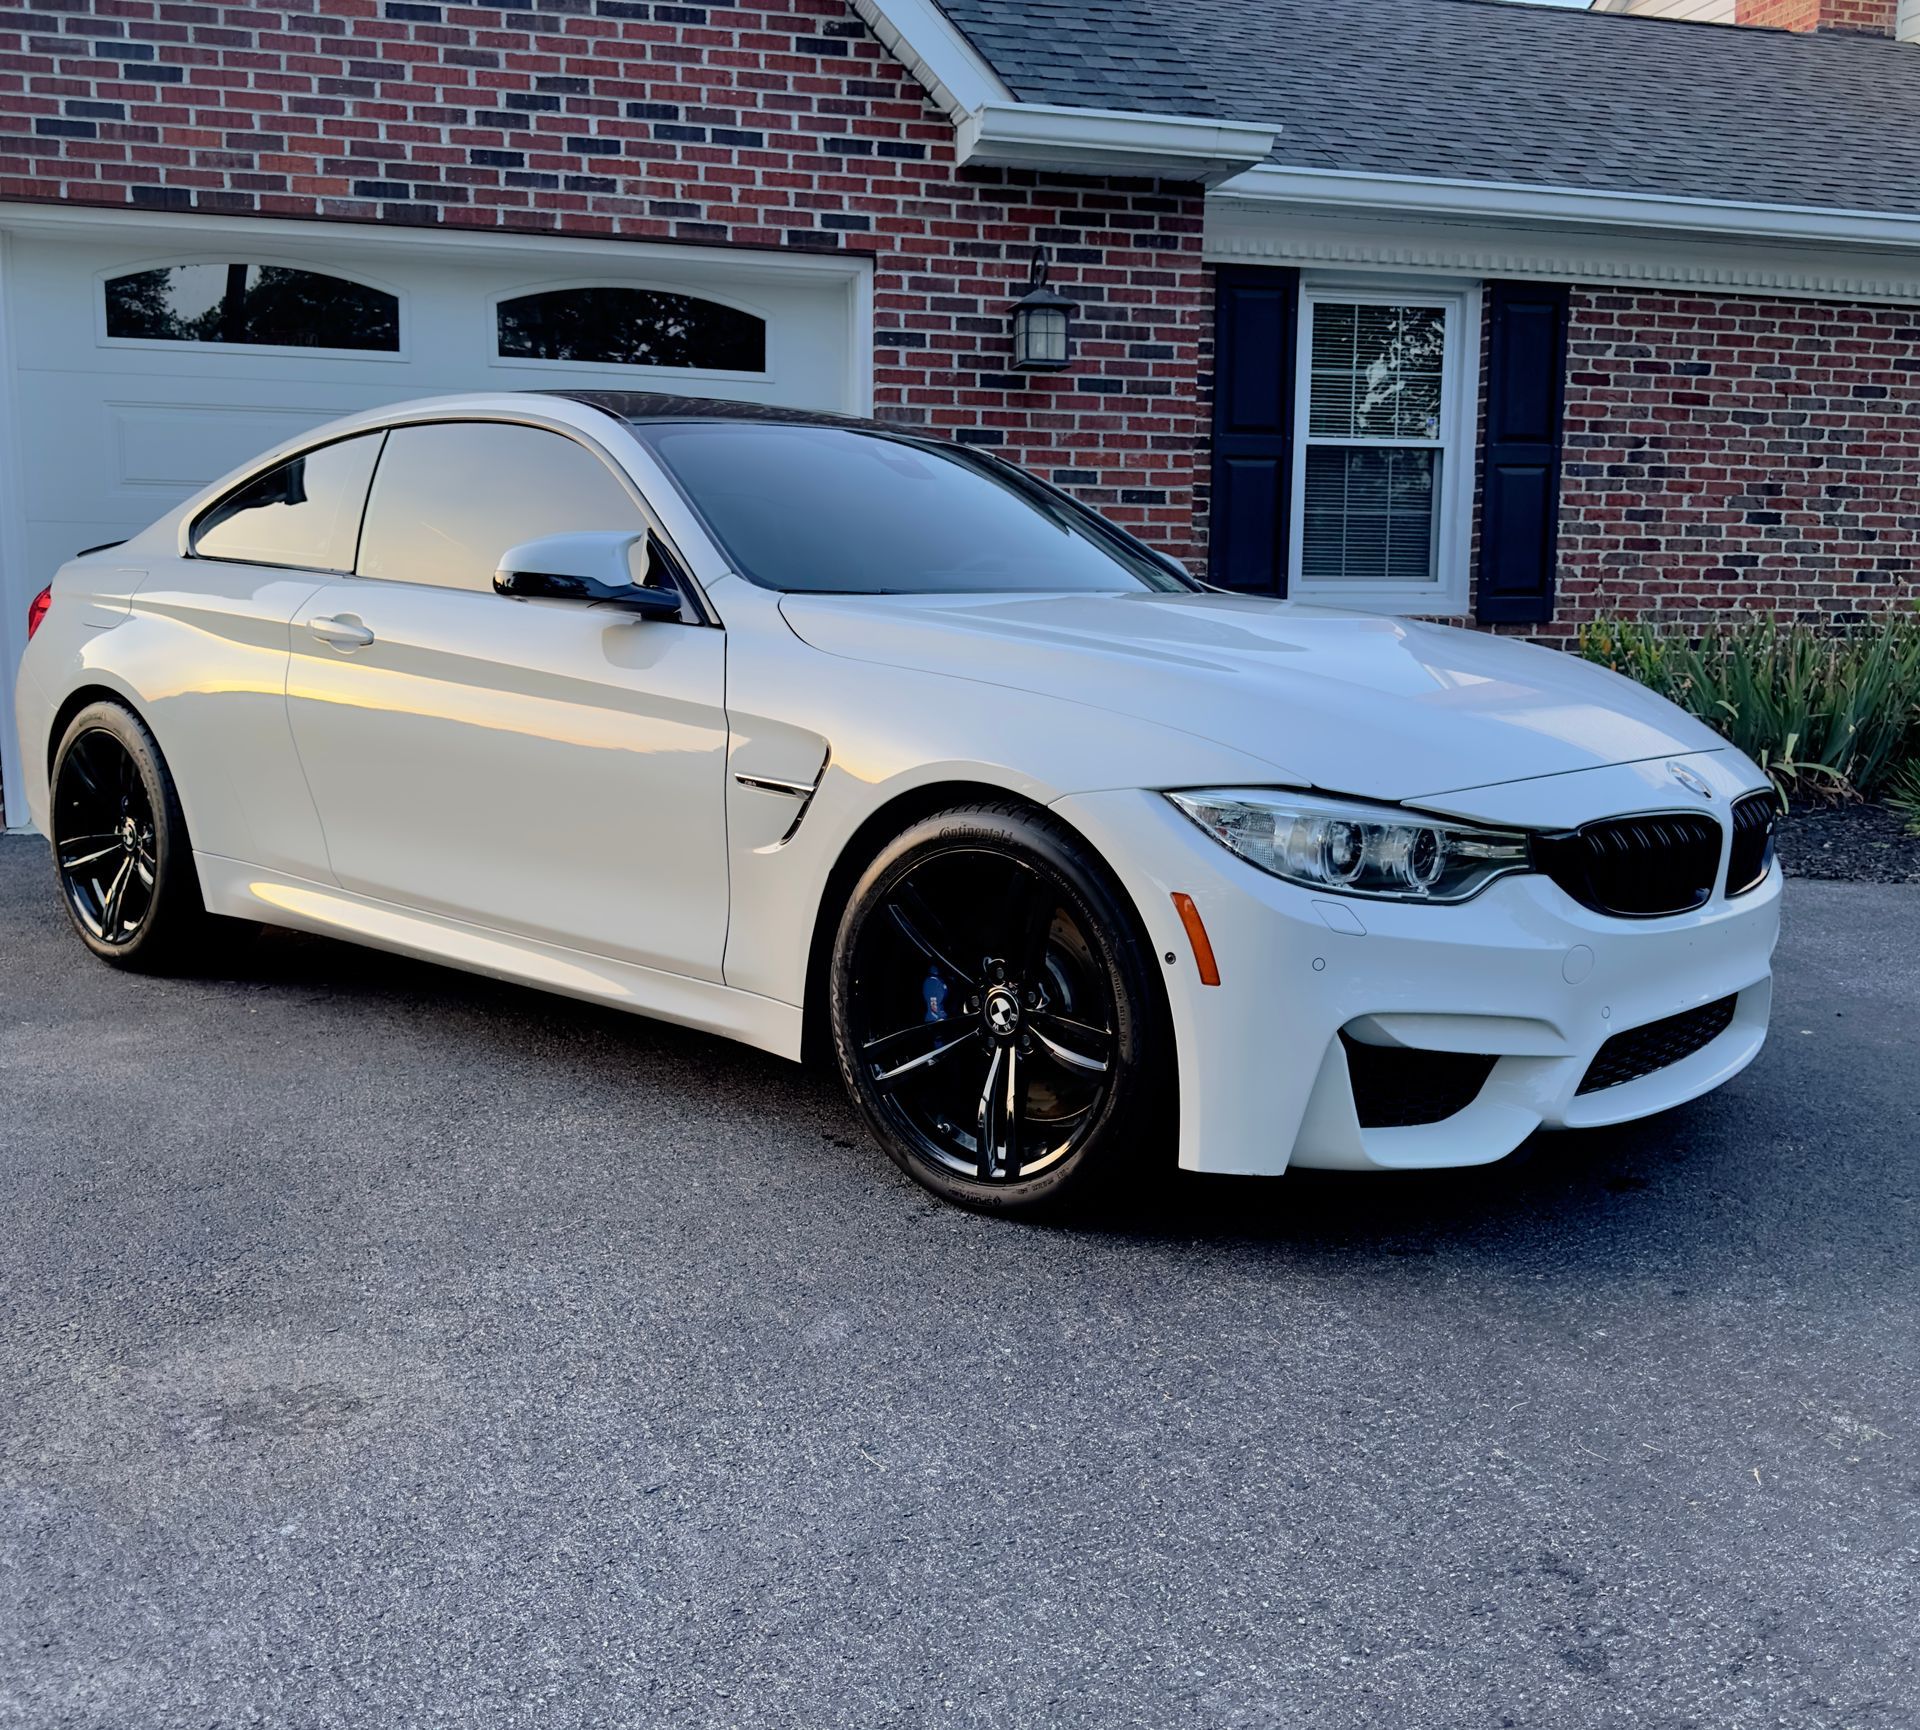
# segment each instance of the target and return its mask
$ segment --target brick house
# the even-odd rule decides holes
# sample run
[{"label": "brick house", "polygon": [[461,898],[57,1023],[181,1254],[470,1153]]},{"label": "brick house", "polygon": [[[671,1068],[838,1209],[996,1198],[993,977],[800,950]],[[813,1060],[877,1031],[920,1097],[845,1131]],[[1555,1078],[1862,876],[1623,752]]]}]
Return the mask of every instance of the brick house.
[{"label": "brick house", "polygon": [[[1884,0],[1589,0],[1593,10],[1802,31],[1826,29],[1854,29],[1876,34],[1886,34],[1889,9]],[[1902,40],[1920,40],[1920,0],[1894,0],[1893,31]]]},{"label": "brick house", "polygon": [[[1897,0],[1805,0],[1844,10],[1847,29],[1798,34],[1455,0],[539,0],[471,6],[448,0],[17,0],[0,18],[0,746],[12,761],[10,686],[28,597],[71,551],[123,535],[258,448],[334,413],[445,390],[620,385],[878,413],[991,446],[1060,482],[1223,584],[1562,635],[1599,608],[1711,615],[1754,605],[1848,619],[1920,589],[1920,51],[1894,40]],[[1016,369],[1007,312],[1041,247],[1077,311],[1064,370]]]}]

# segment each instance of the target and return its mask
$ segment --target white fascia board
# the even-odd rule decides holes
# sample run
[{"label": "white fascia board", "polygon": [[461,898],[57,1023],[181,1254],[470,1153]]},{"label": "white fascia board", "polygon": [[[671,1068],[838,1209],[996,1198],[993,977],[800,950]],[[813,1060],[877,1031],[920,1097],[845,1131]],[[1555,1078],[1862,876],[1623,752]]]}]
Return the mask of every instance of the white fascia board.
[{"label": "white fascia board", "polygon": [[1391,273],[1451,281],[1520,278],[1671,292],[1726,292],[1776,297],[1920,304],[1920,251],[1712,237],[1681,230],[1575,228],[1530,224],[1516,219],[1473,221],[1360,212],[1331,213],[1303,206],[1207,198],[1203,256],[1209,264],[1284,266],[1341,275]]},{"label": "white fascia board", "polygon": [[1920,247],[1920,216],[1893,213],[1494,182],[1378,174],[1260,164],[1214,187],[1211,199],[1251,208],[1282,206],[1348,214],[1463,219],[1604,230],[1659,229],[1677,235],[1878,248]]},{"label": "white fascia board", "polygon": [[1263,161],[1273,149],[1275,127],[1227,121],[1021,102],[934,0],[853,0],[854,8],[879,41],[904,64],[957,126],[957,160],[960,165],[1009,166],[1083,173],[1119,173],[1212,182]]},{"label": "white fascia board", "polygon": [[1014,101],[1010,90],[933,0],[853,0],[854,9],[884,47],[903,63],[928,92],[931,99],[957,122],[986,103]]},{"label": "white fascia board", "polygon": [[971,111],[959,124],[957,160],[960,164],[1014,166],[1082,173],[1122,173],[1209,182],[1244,171],[1269,156],[1277,134],[1273,126],[1188,117],[1018,102],[988,102]]}]

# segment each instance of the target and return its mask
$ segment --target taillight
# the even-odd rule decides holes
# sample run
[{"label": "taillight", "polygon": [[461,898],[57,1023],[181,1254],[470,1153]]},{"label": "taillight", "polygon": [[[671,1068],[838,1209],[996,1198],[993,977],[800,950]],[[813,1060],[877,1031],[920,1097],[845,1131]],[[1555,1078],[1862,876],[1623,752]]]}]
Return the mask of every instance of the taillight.
[{"label": "taillight", "polygon": [[30,641],[51,608],[52,590],[50,585],[37,594],[30,602],[27,615],[27,636]]}]

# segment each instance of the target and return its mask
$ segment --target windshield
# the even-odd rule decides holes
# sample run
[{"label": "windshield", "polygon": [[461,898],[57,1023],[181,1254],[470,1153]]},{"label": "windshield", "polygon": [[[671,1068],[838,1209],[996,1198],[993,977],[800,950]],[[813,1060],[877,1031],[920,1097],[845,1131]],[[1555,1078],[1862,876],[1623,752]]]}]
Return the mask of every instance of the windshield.
[{"label": "windshield", "polygon": [[1120,531],[1020,472],[954,447],[848,428],[797,424],[655,423],[634,428],[693,505],[740,574],[765,587],[788,592],[872,594],[1175,590],[1191,586]]}]

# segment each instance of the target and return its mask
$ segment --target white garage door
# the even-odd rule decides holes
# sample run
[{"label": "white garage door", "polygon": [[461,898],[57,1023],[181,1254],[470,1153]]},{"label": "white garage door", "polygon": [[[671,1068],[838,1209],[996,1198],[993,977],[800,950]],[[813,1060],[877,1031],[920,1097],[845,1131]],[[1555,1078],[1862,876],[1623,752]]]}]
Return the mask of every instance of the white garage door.
[{"label": "white garage door", "polygon": [[12,360],[7,391],[17,485],[10,489],[0,635],[0,726],[11,732],[11,686],[29,598],[75,551],[133,533],[197,488],[270,445],[335,415],[448,391],[602,387],[665,391],[860,412],[871,404],[865,270],[858,260],[604,242],[400,231],[280,222],[176,223],[130,213],[26,212],[0,221],[6,230],[4,302]]}]

